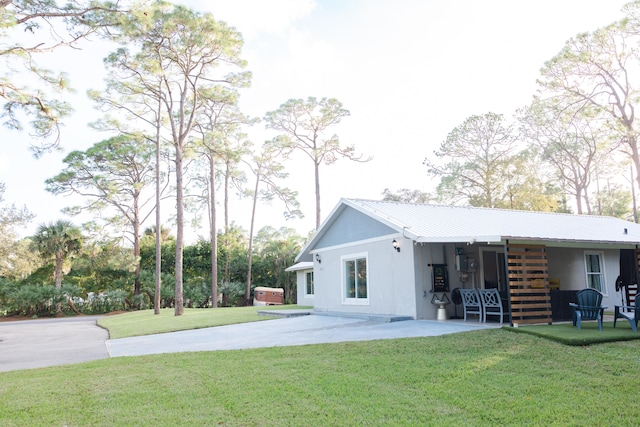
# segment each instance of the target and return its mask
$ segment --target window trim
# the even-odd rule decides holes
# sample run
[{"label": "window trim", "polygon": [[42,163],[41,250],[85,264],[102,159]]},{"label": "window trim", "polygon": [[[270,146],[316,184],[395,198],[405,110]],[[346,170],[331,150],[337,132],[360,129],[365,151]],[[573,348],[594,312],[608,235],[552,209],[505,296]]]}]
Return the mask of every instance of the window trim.
[{"label": "window trim", "polygon": [[[369,275],[369,267],[368,252],[361,252],[341,256],[341,285],[342,305],[370,305],[370,295],[371,289]],[[346,261],[355,261],[357,265],[359,259],[364,259],[366,264],[366,277],[367,279],[366,284],[367,298],[351,298],[347,297],[346,268]]]},{"label": "window trim", "polygon": [[[312,270],[310,271],[306,271],[304,275],[304,283],[305,281],[304,294],[305,298],[313,298],[315,294],[315,282],[314,271]],[[312,292],[308,294],[309,286],[309,274],[311,277],[311,288]]]},{"label": "window trim", "polygon": [[[590,288],[589,283],[590,283],[589,278],[590,275],[599,275],[601,279],[600,282],[601,288],[600,290],[596,289],[604,295],[602,296],[607,296],[606,276],[605,265],[605,259],[603,251],[584,251],[584,257],[585,275],[586,287]],[[601,272],[597,273],[593,272],[589,272],[589,264],[587,260],[589,255],[597,255]]]}]

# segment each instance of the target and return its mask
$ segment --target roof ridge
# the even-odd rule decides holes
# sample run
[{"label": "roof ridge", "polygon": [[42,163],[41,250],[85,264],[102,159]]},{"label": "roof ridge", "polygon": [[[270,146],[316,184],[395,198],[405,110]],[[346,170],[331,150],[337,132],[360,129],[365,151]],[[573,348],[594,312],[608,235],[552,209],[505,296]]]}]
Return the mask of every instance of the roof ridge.
[{"label": "roof ridge", "polygon": [[399,205],[422,206],[440,208],[465,209],[472,210],[524,213],[539,214],[580,217],[603,218],[616,219],[632,223],[632,221],[617,217],[608,215],[578,214],[579,213],[559,212],[528,210],[516,209],[483,207],[439,204],[410,202],[386,200],[363,199],[355,198],[344,199],[358,203],[395,204]]}]

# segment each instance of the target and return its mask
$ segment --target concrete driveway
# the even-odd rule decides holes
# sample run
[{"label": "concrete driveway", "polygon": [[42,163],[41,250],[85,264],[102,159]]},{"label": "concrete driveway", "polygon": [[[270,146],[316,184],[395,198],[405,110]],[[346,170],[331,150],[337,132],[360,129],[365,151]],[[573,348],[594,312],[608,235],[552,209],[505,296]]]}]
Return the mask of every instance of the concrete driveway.
[{"label": "concrete driveway", "polygon": [[22,321],[0,322],[0,371],[6,371],[44,367],[76,363],[105,358],[109,357],[105,343],[108,338],[108,332],[95,324],[99,316],[80,316],[71,318],[26,320]]},{"label": "concrete driveway", "polygon": [[0,371],[8,371],[70,364],[112,357],[181,352],[224,350],[341,342],[440,335],[498,326],[494,324],[480,324],[475,322],[411,320],[392,322],[384,322],[332,316],[308,315],[299,317],[285,318],[249,323],[138,337],[109,340],[107,331],[96,325],[97,316],[83,316],[71,318],[0,322]]},{"label": "concrete driveway", "polygon": [[429,336],[440,335],[499,326],[495,324],[480,324],[476,322],[448,321],[409,320],[393,322],[383,322],[333,316],[309,315],[299,317],[283,318],[265,321],[208,328],[155,335],[108,340],[106,344],[111,357],[179,352],[227,350],[266,347],[304,345],[311,344]]}]

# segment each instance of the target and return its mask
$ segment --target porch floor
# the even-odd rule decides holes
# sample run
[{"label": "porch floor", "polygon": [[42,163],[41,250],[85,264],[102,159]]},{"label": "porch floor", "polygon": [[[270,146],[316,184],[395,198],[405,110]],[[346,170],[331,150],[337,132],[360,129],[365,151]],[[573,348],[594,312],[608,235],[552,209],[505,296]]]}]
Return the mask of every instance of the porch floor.
[{"label": "porch floor", "polygon": [[306,309],[300,309],[296,310],[292,309],[293,310],[260,310],[256,313],[261,316],[267,316],[287,318],[304,316],[312,314],[312,310],[310,309],[304,310]]}]

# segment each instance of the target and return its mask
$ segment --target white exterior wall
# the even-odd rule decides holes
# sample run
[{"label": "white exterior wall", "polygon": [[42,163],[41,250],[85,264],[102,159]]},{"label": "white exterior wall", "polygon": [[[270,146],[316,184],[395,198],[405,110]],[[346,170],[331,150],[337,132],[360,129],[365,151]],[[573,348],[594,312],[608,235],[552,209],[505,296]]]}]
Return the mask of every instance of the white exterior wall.
[{"label": "white exterior wall", "polygon": [[560,290],[579,290],[587,287],[585,256],[585,252],[595,251],[604,253],[603,268],[604,266],[603,304],[612,310],[615,304],[621,305],[620,294],[615,292],[615,282],[620,272],[620,253],[619,249],[592,249],[559,248],[547,247],[547,257],[549,261],[549,279],[559,279],[560,283]]},{"label": "white exterior wall", "polygon": [[[315,283],[314,309],[317,311],[344,312],[367,314],[409,316],[416,319],[416,291],[413,260],[414,260],[413,243],[398,236],[381,237],[358,243],[320,250],[319,254],[321,262],[314,261]],[[355,256],[367,256],[367,271],[368,297],[366,301],[346,301],[345,297],[343,257]],[[400,242],[400,253],[391,246],[394,238]]]},{"label": "white exterior wall", "polygon": [[307,273],[312,272],[314,269],[306,269],[304,270],[297,270],[296,273],[297,295],[297,305],[308,306],[314,306],[314,295],[306,295],[306,277]]},{"label": "white exterior wall", "polygon": [[[437,244],[419,244],[414,246],[415,252],[415,264],[417,315],[417,319],[423,319],[436,320],[439,306],[431,302],[435,294],[431,291],[433,288],[433,273],[430,264],[446,264],[449,283],[449,292],[446,292],[446,297],[451,301],[451,291],[456,288],[469,288],[473,287],[472,275],[467,274],[465,281],[461,281],[462,273],[455,270],[455,248],[462,246],[449,243],[446,244],[441,243]],[[450,303],[445,306],[448,319],[456,313],[454,303]],[[474,253],[469,252],[464,255],[478,256]],[[457,314],[460,315],[462,306],[457,309]],[[440,292],[437,293],[439,297],[443,294]],[[464,249],[470,251],[466,246]]]}]

